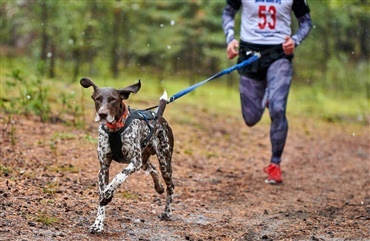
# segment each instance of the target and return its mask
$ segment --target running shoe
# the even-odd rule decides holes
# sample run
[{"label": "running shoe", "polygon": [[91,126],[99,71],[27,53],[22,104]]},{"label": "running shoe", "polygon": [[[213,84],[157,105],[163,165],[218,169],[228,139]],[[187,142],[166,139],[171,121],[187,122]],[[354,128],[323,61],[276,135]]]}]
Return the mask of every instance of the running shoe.
[{"label": "running shoe", "polygon": [[265,183],[274,184],[282,183],[282,173],[279,165],[271,163],[271,164],[263,169],[266,174],[268,174],[268,176],[266,180],[265,179]]}]

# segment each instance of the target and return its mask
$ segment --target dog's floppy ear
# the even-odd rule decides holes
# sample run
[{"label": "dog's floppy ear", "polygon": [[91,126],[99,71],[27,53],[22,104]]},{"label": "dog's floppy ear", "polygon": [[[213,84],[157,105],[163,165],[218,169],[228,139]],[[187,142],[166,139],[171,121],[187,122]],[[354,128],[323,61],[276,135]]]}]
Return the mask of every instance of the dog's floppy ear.
[{"label": "dog's floppy ear", "polygon": [[80,81],[81,86],[85,87],[83,88],[88,88],[92,86],[93,86],[95,92],[98,88],[93,82],[93,81],[88,78],[82,78]]},{"label": "dog's floppy ear", "polygon": [[140,90],[141,86],[141,83],[139,78],[139,81],[135,84],[128,86],[122,89],[119,89],[120,94],[123,100],[124,99],[128,99],[131,93],[136,93]]}]

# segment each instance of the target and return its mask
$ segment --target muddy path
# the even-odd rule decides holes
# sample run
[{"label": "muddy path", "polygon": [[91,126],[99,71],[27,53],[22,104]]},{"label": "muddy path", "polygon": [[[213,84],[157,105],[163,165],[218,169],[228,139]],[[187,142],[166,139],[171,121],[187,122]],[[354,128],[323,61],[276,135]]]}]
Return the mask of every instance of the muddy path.
[{"label": "muddy path", "polygon": [[[329,123],[302,117],[290,117],[290,131],[282,166],[284,181],[283,185],[273,186],[264,183],[265,174],[261,170],[268,164],[269,152],[268,121],[263,122],[251,129],[245,127],[239,115],[227,117],[181,106],[187,116],[172,114],[169,107],[167,118],[175,132],[175,150],[173,158],[173,173],[175,186],[174,213],[172,221],[160,221],[157,217],[164,207],[164,197],[153,190],[151,177],[142,171],[135,173],[123,183],[108,206],[104,234],[92,235],[87,232],[95,217],[98,198],[97,189],[97,173],[99,167],[95,152],[97,127],[92,118],[85,128],[73,128],[63,124],[40,123],[36,117],[9,116],[1,112],[0,124],[1,128],[0,199],[0,240],[169,240],[370,240],[370,186],[369,125],[345,123]],[[123,169],[123,165],[113,164],[111,176]],[[153,157],[152,162],[157,165],[157,161]]]}]

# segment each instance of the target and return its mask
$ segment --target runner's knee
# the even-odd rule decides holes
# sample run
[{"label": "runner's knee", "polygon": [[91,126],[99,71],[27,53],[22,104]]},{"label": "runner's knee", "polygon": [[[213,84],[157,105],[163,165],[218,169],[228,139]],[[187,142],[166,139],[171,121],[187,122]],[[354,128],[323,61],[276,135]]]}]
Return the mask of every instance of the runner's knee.
[{"label": "runner's knee", "polygon": [[259,122],[262,116],[262,115],[249,114],[243,113],[243,118],[245,123],[248,127],[252,127],[253,126]]},{"label": "runner's knee", "polygon": [[284,106],[280,105],[271,105],[269,110],[270,116],[272,120],[277,119],[285,119],[286,114],[286,110]]}]

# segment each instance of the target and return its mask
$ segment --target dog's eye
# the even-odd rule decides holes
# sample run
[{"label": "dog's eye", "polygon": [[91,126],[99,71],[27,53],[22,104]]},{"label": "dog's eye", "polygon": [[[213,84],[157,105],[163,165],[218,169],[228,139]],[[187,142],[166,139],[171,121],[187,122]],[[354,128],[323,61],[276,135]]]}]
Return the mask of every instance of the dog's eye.
[{"label": "dog's eye", "polygon": [[108,99],[108,103],[109,101],[110,103],[115,101],[118,100],[114,97],[109,97]]},{"label": "dog's eye", "polygon": [[102,102],[102,98],[103,97],[99,96],[94,99],[96,102]]}]

